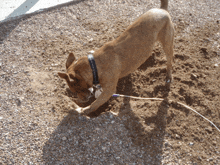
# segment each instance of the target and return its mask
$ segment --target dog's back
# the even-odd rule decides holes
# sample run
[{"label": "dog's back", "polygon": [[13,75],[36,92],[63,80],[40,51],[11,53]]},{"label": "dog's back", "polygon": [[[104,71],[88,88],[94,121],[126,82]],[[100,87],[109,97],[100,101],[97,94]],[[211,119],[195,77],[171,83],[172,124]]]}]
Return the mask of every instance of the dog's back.
[{"label": "dog's back", "polygon": [[[97,53],[103,54],[100,58],[110,59],[110,57],[113,61],[115,55],[117,56],[118,64],[119,65],[118,70],[120,73],[120,77],[123,77],[134,71],[150,56],[154,46],[154,43],[159,40],[163,44],[166,53],[166,47],[165,43],[169,44],[173,42],[174,31],[170,16],[168,12],[166,11],[168,6],[168,0],[161,0],[161,9],[156,8],[148,11],[139,18],[132,24],[116,39],[104,45]],[[113,67],[117,67],[116,63]],[[103,56],[109,56],[107,58]],[[120,72],[119,70],[120,67]]]}]

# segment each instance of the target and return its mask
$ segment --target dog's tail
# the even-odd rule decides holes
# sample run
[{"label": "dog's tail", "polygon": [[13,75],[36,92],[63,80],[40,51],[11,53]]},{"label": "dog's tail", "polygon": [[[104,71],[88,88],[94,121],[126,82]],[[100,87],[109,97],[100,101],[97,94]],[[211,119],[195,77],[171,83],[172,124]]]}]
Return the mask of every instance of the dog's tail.
[{"label": "dog's tail", "polygon": [[161,9],[168,10],[168,0],[161,0]]}]

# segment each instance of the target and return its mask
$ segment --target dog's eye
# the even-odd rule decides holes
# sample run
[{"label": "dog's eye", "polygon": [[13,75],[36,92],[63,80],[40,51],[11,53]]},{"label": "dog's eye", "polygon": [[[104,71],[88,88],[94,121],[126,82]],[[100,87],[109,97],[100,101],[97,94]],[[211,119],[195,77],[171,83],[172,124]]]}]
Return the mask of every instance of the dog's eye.
[{"label": "dog's eye", "polygon": [[73,79],[76,77],[72,74],[69,74],[69,76],[72,80]]}]

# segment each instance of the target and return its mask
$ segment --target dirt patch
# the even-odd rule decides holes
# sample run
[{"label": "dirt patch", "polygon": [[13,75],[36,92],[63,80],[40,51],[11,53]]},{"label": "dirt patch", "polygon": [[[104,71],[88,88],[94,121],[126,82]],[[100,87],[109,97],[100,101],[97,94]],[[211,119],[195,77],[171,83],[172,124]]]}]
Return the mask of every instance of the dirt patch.
[{"label": "dirt patch", "polygon": [[[97,49],[106,42],[115,38],[132,22],[139,16],[151,8],[159,6],[159,1],[134,1],[130,0],[118,1],[85,1],[51,10],[12,22],[0,24],[1,43],[0,48],[0,80],[1,86],[0,90],[1,108],[0,112],[1,134],[0,164],[110,164],[127,164],[131,163],[142,164],[220,164],[220,133],[209,123],[191,111],[177,104],[164,101],[152,101],[134,100],[126,98],[112,98],[95,112],[90,115],[90,119],[76,114],[72,108],[74,94],[70,92],[65,82],[57,76],[57,71],[65,71],[65,61],[69,52],[74,52],[77,58],[87,55],[88,51]],[[146,61],[135,72],[119,80],[117,88],[117,93],[131,96],[163,98],[181,102],[193,108],[216,124],[220,129],[220,35],[219,4],[217,0],[198,3],[197,1],[184,2],[170,0],[169,9],[175,28],[175,38],[173,76],[174,80],[169,91],[165,86],[166,68],[166,59],[161,45],[157,43],[151,57]]]}]

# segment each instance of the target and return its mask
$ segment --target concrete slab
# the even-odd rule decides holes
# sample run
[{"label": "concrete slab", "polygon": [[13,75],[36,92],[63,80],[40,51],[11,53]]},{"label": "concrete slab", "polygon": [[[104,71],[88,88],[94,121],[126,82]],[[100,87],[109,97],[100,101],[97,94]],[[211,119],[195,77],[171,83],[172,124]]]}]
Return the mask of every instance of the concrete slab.
[{"label": "concrete slab", "polygon": [[36,11],[41,10],[59,5],[69,2],[74,1],[72,0],[0,0],[0,22],[2,22],[14,17],[20,16],[20,15],[32,13]]}]

